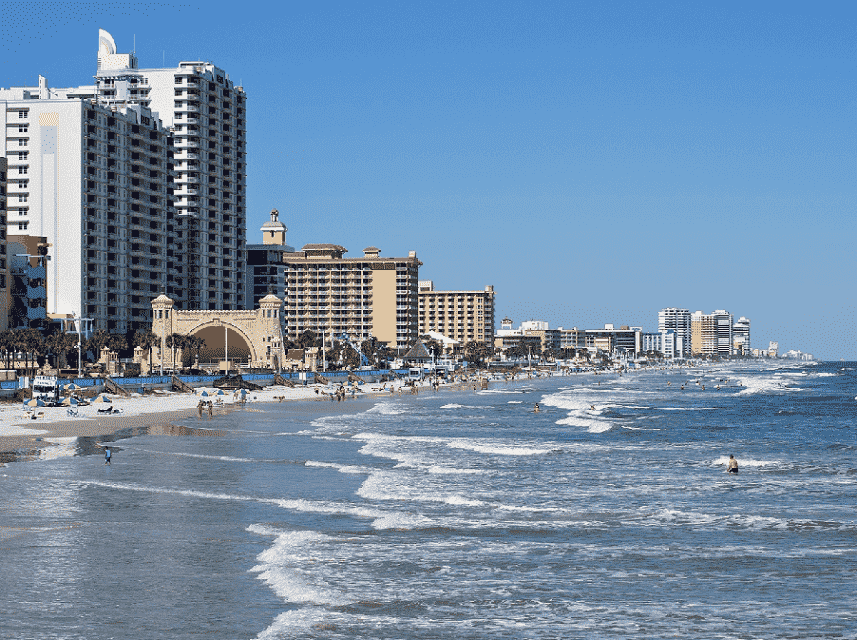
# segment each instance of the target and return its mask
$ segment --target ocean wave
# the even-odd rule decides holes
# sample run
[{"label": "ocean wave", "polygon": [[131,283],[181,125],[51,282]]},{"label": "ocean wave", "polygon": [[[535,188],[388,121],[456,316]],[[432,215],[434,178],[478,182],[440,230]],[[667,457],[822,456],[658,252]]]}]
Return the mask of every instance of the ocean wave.
[{"label": "ocean wave", "polygon": [[[780,465],[783,463],[778,460],[772,460],[768,461],[740,458],[738,459],[739,467],[761,467],[775,465]],[[711,464],[715,466],[726,466],[729,461],[729,457],[724,455],[712,461]]]},{"label": "ocean wave", "polygon": [[433,524],[431,520],[425,516],[419,515],[400,513],[391,513],[380,517],[372,522],[372,528],[379,530],[409,530],[427,528]]},{"label": "ocean wave", "polygon": [[468,440],[454,440],[447,444],[449,448],[467,450],[491,455],[514,456],[522,456],[543,455],[551,452],[551,449],[490,443],[484,444]]},{"label": "ocean wave", "polygon": [[445,405],[441,406],[440,409],[463,409],[461,408],[470,409],[479,409],[483,407],[464,405],[452,403]]},{"label": "ocean wave", "polygon": [[[307,531],[289,531],[278,534],[273,545],[257,556],[259,564],[250,569],[283,600],[290,603],[342,606],[352,601],[341,591],[332,587],[325,582],[318,571],[307,569],[308,564],[314,562],[318,545],[332,541],[330,537],[317,532]],[[247,528],[252,532],[261,533],[260,529]]]},{"label": "ocean wave", "polygon": [[384,415],[400,415],[408,412],[408,408],[402,404],[391,402],[381,402],[366,411],[366,413],[374,413]]},{"label": "ocean wave", "polygon": [[304,463],[305,467],[318,467],[335,469],[341,473],[358,474],[367,474],[372,472],[371,468],[355,465],[347,465],[318,461],[309,460]]}]

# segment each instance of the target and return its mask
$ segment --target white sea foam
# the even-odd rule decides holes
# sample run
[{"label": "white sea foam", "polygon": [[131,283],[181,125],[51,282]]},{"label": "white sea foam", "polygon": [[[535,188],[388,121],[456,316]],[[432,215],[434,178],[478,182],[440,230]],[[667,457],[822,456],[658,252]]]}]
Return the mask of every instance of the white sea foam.
[{"label": "white sea foam", "polygon": [[452,403],[452,404],[444,405],[439,408],[444,409],[459,409],[463,408],[470,409],[480,409],[481,407],[466,405]]},{"label": "white sea foam", "polygon": [[518,400],[515,400],[511,401],[507,401],[507,404],[522,404],[523,401]]},{"label": "white sea foam", "polygon": [[376,518],[384,515],[384,512],[376,509],[340,503],[316,501],[301,499],[272,499],[271,501],[283,508],[306,513],[318,513],[347,515],[370,518]]},{"label": "white sea foam", "polygon": [[481,443],[470,440],[452,440],[447,446],[454,449],[462,449],[491,455],[514,456],[522,456],[543,455],[551,452],[551,449],[490,443]]},{"label": "white sea foam", "polygon": [[432,525],[432,521],[428,518],[424,516],[416,514],[394,513],[390,513],[376,519],[372,523],[373,528],[379,530],[389,529],[398,530],[409,530],[413,529],[426,528]]},{"label": "white sea foam", "polygon": [[823,372],[819,373],[813,374],[812,373],[813,377],[836,377],[837,375],[838,374],[827,372]]},{"label": "white sea foam", "polygon": [[569,392],[550,394],[541,399],[541,403],[547,406],[552,406],[568,411],[568,415],[564,418],[557,420],[556,424],[566,426],[578,427],[586,429],[592,433],[601,433],[609,430],[613,427],[613,423],[610,419],[600,417],[609,409],[622,407],[623,405],[604,403],[597,401],[593,402],[592,397],[593,392],[609,391],[607,389],[587,390],[581,394],[581,387]]},{"label": "white sea foam", "polygon": [[[740,458],[738,459],[739,467],[761,467],[775,465],[780,465],[783,463],[778,460],[772,460],[768,461]],[[712,461],[711,464],[717,466],[726,466],[729,461],[729,457],[724,455]]]},{"label": "white sea foam", "polygon": [[330,468],[335,469],[341,473],[360,474],[367,474],[372,472],[372,468],[354,465],[347,465],[318,461],[309,460],[304,463],[306,467],[313,467]]},{"label": "white sea foam", "polygon": [[375,413],[383,415],[399,415],[407,413],[408,409],[405,405],[393,402],[383,401],[377,404],[373,407],[367,410],[367,413]]},{"label": "white sea foam", "polygon": [[764,394],[776,394],[802,390],[801,388],[788,386],[787,382],[776,376],[758,376],[756,377],[748,377],[738,378],[744,388],[739,393],[739,395]]},{"label": "white sea foam", "polygon": [[253,463],[262,462],[262,460],[228,456],[219,456],[198,454],[183,452],[154,450],[142,449],[141,451],[158,455],[166,455],[199,459],[216,460],[234,462]]},{"label": "white sea foam", "polygon": [[[268,584],[277,595],[287,602],[318,604],[341,606],[351,602],[342,592],[325,583],[319,572],[307,568],[318,560],[316,548],[332,541],[329,536],[309,531],[291,531],[280,533],[271,547],[260,554],[256,559],[260,562],[251,571],[259,574],[258,578]],[[249,528],[254,532],[260,533],[262,531]]]},{"label": "white sea foam", "polygon": [[77,437],[57,437],[53,438],[45,438],[44,441],[56,445],[39,450],[39,458],[43,460],[52,460],[67,457],[71,457],[75,455],[77,448]]}]

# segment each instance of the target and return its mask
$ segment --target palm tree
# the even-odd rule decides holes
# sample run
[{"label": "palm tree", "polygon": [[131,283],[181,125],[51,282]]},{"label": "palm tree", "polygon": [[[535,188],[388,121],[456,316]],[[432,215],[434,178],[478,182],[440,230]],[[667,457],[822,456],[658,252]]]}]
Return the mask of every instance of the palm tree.
[{"label": "palm tree", "polygon": [[135,344],[140,347],[149,351],[149,373],[151,376],[152,366],[152,348],[157,342],[157,336],[149,329],[140,329],[135,333],[134,340]]},{"label": "palm tree", "polygon": [[175,369],[176,353],[175,355],[176,348],[183,349],[187,347],[187,337],[181,334],[173,333],[166,337],[166,344],[171,350],[171,358],[172,368]]},{"label": "palm tree", "polygon": [[191,355],[195,349],[196,352],[196,361],[198,362],[200,358],[200,351],[205,345],[205,340],[197,335],[184,336],[185,342],[183,348],[186,347]]}]

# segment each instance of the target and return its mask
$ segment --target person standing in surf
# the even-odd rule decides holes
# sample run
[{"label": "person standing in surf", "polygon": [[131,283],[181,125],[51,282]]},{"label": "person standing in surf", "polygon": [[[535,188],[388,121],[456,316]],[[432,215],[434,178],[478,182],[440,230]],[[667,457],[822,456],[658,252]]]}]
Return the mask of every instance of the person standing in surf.
[{"label": "person standing in surf", "polygon": [[109,446],[105,447],[105,464],[110,466],[111,462],[112,453]]},{"label": "person standing in surf", "polygon": [[727,473],[733,473],[738,474],[738,465],[737,461],[734,457],[734,455],[730,454],[729,459],[727,466]]}]

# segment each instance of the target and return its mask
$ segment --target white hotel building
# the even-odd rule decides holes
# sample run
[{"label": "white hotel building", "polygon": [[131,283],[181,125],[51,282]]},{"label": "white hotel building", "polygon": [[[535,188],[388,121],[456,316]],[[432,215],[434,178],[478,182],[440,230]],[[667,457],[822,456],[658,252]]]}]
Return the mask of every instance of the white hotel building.
[{"label": "white hotel building", "polygon": [[14,234],[46,237],[51,245],[48,266],[48,313],[92,317],[94,328],[123,332],[146,326],[151,322],[151,299],[166,291],[182,308],[235,309],[244,307],[243,273],[246,218],[245,96],[222,71],[207,63],[184,62],[174,69],[139,70],[134,54],[116,54],[112,37],[100,31],[96,85],[52,90],[41,76],[38,86],[0,89],[0,103],[5,120],[3,154],[8,164],[8,227]]},{"label": "white hotel building", "polygon": [[658,312],[658,331],[662,336],[661,344],[663,356],[667,358],[683,358],[691,355],[691,314],[688,309],[672,308],[665,308]]}]

